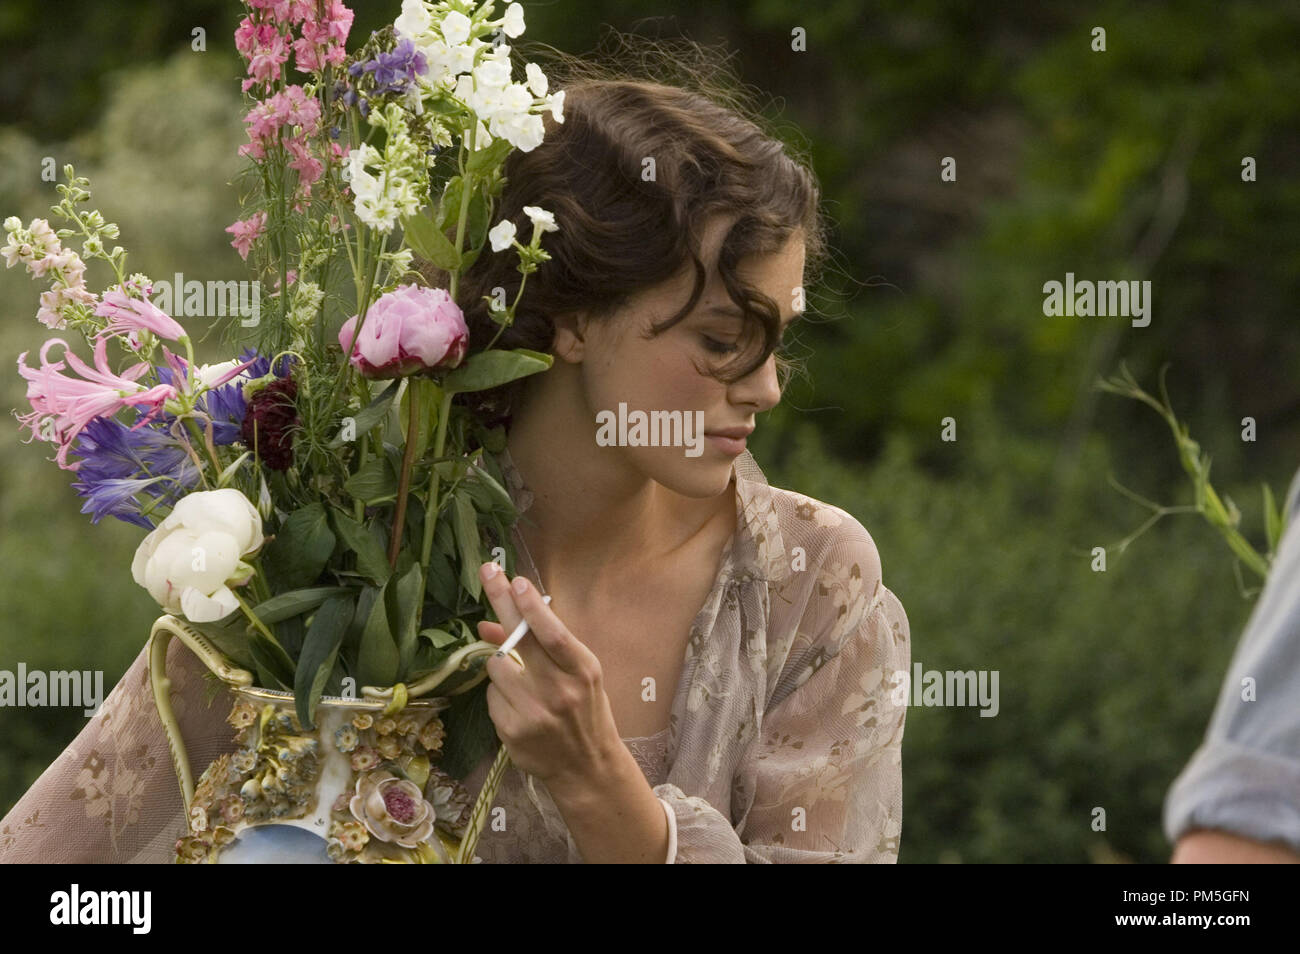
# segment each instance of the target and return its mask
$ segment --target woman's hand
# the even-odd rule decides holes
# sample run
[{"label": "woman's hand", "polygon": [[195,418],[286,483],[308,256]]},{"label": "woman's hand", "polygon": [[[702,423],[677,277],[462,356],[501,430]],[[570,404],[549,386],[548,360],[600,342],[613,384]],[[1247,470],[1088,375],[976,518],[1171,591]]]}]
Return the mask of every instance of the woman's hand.
[{"label": "woman's hand", "polygon": [[581,783],[587,778],[598,778],[616,762],[623,747],[604,688],[600,663],[595,655],[569,631],[526,577],[517,576],[511,584],[497,563],[485,563],[479,568],[484,590],[501,623],[479,622],[480,638],[501,645],[521,619],[528,619],[529,631],[517,647],[526,668],[508,656],[491,656],[485,664],[491,683],[486,692],[489,714],[512,762],[522,770],[549,784]]}]

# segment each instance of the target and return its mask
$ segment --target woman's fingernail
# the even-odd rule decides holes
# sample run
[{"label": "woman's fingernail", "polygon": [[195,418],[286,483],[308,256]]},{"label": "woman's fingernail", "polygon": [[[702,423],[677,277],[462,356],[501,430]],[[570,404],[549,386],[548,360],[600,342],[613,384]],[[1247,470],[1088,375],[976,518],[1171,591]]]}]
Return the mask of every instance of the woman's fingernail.
[{"label": "woman's fingernail", "polygon": [[520,577],[516,577],[512,584],[512,587],[515,593],[522,595],[527,591],[528,585],[527,579],[521,576]]},{"label": "woman's fingernail", "polygon": [[493,579],[499,570],[499,566],[494,562],[488,562],[483,566],[482,571],[483,577],[486,579]]}]

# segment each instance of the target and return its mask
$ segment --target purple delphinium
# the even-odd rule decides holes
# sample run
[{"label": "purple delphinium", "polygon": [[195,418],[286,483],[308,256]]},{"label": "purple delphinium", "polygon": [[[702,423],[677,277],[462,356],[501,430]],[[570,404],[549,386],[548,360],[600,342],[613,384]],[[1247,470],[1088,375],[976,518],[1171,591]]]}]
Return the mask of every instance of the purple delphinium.
[{"label": "purple delphinium", "polygon": [[133,427],[112,418],[97,418],[83,430],[73,451],[80,458],[73,490],[86,499],[81,512],[91,514],[92,523],[98,523],[104,516],[111,516],[152,531],[154,525],[142,512],[145,502],[137,498],[144,493],[161,502],[170,504],[199,483],[199,473],[184,444],[153,423]]},{"label": "purple delphinium", "polygon": [[373,96],[390,93],[404,93],[419,75],[423,75],[429,70],[425,55],[416,49],[411,38],[403,38],[391,51],[380,53],[374,58],[364,62],[353,63],[347,70],[355,80],[365,73],[372,73],[374,82]]},{"label": "purple delphinium", "polygon": [[[199,484],[200,475],[184,440],[171,435],[177,417],[165,413],[146,423],[140,414],[132,426],[110,417],[93,420],[82,432],[72,452],[78,456],[76,492],[86,499],[81,512],[91,514],[92,524],[109,515],[149,530],[155,526],[142,511],[153,501],[169,505]],[[247,381],[269,374],[272,361],[247,348],[238,360],[251,363],[240,375],[200,396],[197,409],[212,418],[212,437],[215,447],[239,442],[247,405],[242,388]],[[155,368],[159,381],[170,384],[180,375],[187,373],[183,359],[174,358],[172,362]],[[286,357],[277,362],[276,375],[287,376],[292,362]]]}]

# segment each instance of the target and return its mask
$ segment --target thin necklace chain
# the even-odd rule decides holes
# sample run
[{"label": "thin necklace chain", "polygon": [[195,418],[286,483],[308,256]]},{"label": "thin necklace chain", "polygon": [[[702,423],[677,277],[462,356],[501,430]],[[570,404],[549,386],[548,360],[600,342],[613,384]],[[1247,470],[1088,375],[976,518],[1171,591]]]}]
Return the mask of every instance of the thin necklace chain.
[{"label": "thin necklace chain", "polygon": [[527,557],[532,568],[534,575],[537,579],[537,583],[539,590],[543,596],[548,595],[545,587],[542,582],[541,578],[540,571],[523,536],[522,532],[516,523],[514,530],[517,538],[521,544],[524,552]]},{"label": "thin necklace chain", "polygon": [[[513,527],[514,532],[521,545],[536,578],[538,589],[543,596],[548,595],[541,578],[540,570],[533,557],[517,521]],[[518,479],[523,483],[522,476],[507,449],[503,449],[503,454],[507,463],[515,472]]]}]

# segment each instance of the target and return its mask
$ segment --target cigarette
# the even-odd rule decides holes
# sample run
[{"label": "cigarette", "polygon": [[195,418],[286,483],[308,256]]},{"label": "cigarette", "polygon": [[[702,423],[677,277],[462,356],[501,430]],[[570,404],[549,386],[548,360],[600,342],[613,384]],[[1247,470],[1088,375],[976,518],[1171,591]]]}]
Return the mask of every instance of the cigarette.
[{"label": "cigarette", "polygon": [[[500,647],[495,655],[501,656],[505,655],[515,648],[522,639],[529,632],[529,625],[526,619],[520,621],[507,639]],[[549,605],[551,602],[551,596],[543,596],[543,602]]]}]

